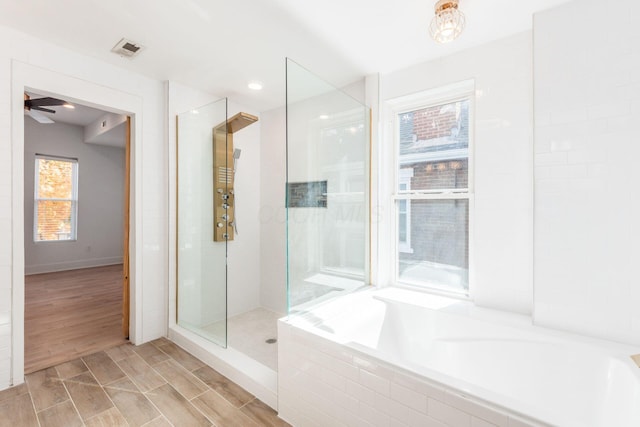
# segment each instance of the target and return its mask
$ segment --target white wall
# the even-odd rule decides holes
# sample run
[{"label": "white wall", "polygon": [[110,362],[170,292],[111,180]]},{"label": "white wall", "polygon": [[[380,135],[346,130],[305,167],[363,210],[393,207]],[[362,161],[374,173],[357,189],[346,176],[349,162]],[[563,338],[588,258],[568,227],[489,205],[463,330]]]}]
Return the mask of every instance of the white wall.
[{"label": "white wall", "polygon": [[[25,118],[25,160],[24,158],[25,200],[24,238],[25,244],[25,273],[31,274],[122,263],[123,254],[124,182],[124,166],[125,162],[124,149],[83,143],[84,128],[64,123],[40,124],[29,118]],[[34,242],[34,201],[35,153],[77,158],[79,171],[78,188],[77,240],[57,242]]]},{"label": "white wall", "polygon": [[[475,203],[471,213],[473,222],[471,261],[471,296],[477,305],[530,314],[533,288],[532,267],[533,230],[532,185],[532,35],[530,31],[483,45],[473,49],[381,76],[381,102],[406,95],[474,78],[476,88],[474,173]],[[392,212],[391,205],[383,202],[390,200],[392,188],[381,187],[381,215],[386,219]],[[380,152],[383,162],[394,159],[388,132],[382,144],[388,150]],[[380,261],[385,260],[384,249],[392,246],[388,235],[381,231]],[[383,284],[393,279],[381,277]],[[389,252],[387,259],[393,259],[394,255]]]},{"label": "white wall", "polygon": [[[638,1],[626,0],[616,2],[615,7],[604,7],[602,2],[578,0],[535,16],[535,185],[535,320],[537,324],[640,345],[640,288],[638,284],[637,261],[640,257],[640,222],[640,198],[637,193],[640,180],[640,147],[637,136],[640,119],[640,29],[636,22],[640,12]],[[615,23],[615,31],[599,31],[604,23]]]},{"label": "white wall", "polygon": [[23,150],[24,118],[22,108],[24,86],[45,94],[52,92],[62,95],[71,102],[78,102],[98,108],[111,107],[110,112],[133,113],[134,127],[132,217],[132,323],[131,338],[136,344],[151,340],[166,334],[167,238],[167,212],[166,187],[167,177],[166,146],[164,142],[164,110],[162,83],[56,46],[47,42],[4,27],[0,27],[0,115],[0,235],[13,237],[0,240],[0,389],[23,382],[24,245],[23,232],[24,221],[23,178],[24,159]]}]

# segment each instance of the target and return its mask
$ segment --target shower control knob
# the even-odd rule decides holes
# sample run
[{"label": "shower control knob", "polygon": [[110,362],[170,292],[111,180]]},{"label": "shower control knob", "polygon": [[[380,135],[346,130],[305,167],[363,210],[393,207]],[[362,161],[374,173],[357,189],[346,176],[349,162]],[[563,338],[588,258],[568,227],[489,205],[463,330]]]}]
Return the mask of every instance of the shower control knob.
[{"label": "shower control knob", "polygon": [[229,195],[225,194],[223,194],[222,197],[223,200],[227,200],[229,199]]},{"label": "shower control knob", "polygon": [[218,222],[217,225],[218,228],[220,228],[224,227],[224,224],[222,222]]},{"label": "shower control knob", "polygon": [[228,209],[229,207],[230,206],[226,203],[224,203],[223,205],[222,203],[222,208],[224,209]]}]

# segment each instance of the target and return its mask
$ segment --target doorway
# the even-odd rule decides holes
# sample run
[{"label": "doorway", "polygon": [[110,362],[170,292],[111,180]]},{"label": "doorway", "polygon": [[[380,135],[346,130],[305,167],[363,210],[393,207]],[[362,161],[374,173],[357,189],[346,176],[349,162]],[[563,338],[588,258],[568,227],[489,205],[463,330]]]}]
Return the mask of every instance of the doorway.
[{"label": "doorway", "polygon": [[129,211],[131,120],[127,115],[113,113],[66,100],[63,96],[26,91],[24,126],[24,244],[25,298],[24,337],[25,341],[24,370],[28,373],[61,363],[123,343],[129,335]]}]

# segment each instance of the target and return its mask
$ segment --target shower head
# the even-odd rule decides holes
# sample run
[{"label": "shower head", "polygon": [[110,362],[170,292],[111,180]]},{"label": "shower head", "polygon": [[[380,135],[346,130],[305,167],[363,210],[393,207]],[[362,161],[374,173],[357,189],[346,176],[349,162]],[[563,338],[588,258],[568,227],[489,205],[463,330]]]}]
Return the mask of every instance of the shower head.
[{"label": "shower head", "polygon": [[225,122],[226,124],[227,132],[232,134],[240,130],[249,125],[258,121],[258,117],[244,112],[239,112],[239,113],[230,118]]},{"label": "shower head", "polygon": [[240,159],[239,158],[241,154],[241,149],[234,149],[233,156],[234,160]]}]

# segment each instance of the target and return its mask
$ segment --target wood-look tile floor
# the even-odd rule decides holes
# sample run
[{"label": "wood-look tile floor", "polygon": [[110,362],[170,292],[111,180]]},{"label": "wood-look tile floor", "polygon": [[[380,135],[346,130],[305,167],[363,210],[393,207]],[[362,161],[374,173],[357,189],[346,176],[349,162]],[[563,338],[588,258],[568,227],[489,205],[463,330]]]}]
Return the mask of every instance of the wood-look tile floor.
[{"label": "wood-look tile floor", "polygon": [[49,367],[126,342],[122,332],[122,292],[123,280],[122,265],[116,265],[25,276],[25,372],[29,373]]},{"label": "wood-look tile floor", "polygon": [[289,426],[270,408],[245,390],[168,340],[161,339],[139,346],[124,344],[27,375],[24,384],[0,392],[0,427],[146,426],[151,427],[182,426],[252,427],[265,426],[274,427]]}]

